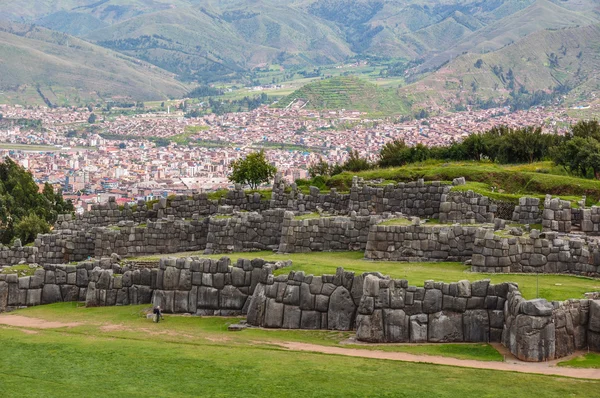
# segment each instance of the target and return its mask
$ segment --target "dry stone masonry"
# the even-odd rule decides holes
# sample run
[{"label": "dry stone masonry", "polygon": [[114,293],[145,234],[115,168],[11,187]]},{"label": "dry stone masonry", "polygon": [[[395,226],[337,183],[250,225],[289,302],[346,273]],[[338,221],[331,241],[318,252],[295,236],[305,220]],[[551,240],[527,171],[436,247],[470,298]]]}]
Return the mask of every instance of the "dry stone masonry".
[{"label": "dry stone masonry", "polygon": [[540,224],[541,222],[540,212],[539,205],[540,201],[539,198],[523,197],[519,199],[519,205],[515,207],[512,217],[512,220],[518,223],[523,224]]}]

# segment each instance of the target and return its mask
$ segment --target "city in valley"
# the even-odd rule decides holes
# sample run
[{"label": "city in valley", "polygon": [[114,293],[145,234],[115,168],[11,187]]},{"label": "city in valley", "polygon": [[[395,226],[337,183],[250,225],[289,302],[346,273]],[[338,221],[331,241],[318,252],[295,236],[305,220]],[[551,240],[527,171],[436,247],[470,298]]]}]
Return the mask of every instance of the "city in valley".
[{"label": "city in valley", "polygon": [[[275,109],[264,106],[249,112],[230,113],[220,116],[212,114],[196,118],[185,118],[181,110],[149,111],[131,115],[104,115],[101,109],[29,107],[0,105],[0,156],[11,158],[30,171],[38,184],[49,183],[62,190],[65,198],[72,200],[78,212],[89,209],[92,203],[106,202],[109,196],[115,196],[120,204],[163,196],[215,190],[233,186],[228,178],[231,161],[263,148],[267,159],[290,181],[308,177],[308,166],[322,160],[334,164],[343,163],[354,150],[367,159],[376,160],[383,145],[394,140],[404,140],[407,145],[424,144],[428,146],[446,145],[498,125],[513,127],[540,126],[547,134],[562,134],[576,121],[562,109],[538,107],[525,111],[511,112],[507,107],[454,113],[407,121],[389,118],[371,119],[364,113],[349,110],[321,111],[298,109]],[[90,123],[92,113],[96,120]]]}]

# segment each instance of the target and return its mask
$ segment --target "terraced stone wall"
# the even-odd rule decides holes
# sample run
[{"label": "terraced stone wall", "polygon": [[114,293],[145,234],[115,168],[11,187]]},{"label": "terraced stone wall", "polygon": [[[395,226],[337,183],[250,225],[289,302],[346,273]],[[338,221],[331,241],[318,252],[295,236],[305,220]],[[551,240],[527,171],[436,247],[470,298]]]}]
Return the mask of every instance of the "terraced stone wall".
[{"label": "terraced stone wall", "polygon": [[338,268],[335,275],[324,275],[320,276],[306,275],[302,272],[290,272],[289,275],[269,276],[256,287],[248,308],[247,322],[251,325],[269,328],[302,329],[354,330],[356,310],[362,294],[363,276],[355,276],[353,272],[345,272],[342,268]]},{"label": "terraced stone wall", "polygon": [[278,251],[282,253],[291,253],[321,251],[330,251],[365,250],[370,228],[383,220],[385,216],[357,216],[353,213],[348,217],[339,216],[335,217],[326,217],[306,219],[294,219],[293,212],[286,212],[284,219]]},{"label": "terraced stone wall", "polygon": [[358,307],[356,326],[358,340],[372,343],[433,342],[500,342],[504,323],[504,306],[510,285],[506,283],[494,285],[487,280],[475,282],[463,281],[448,284],[439,282],[426,281],[423,287],[410,286],[406,280],[396,280],[368,274],[364,280],[363,296]]},{"label": "terraced stone wall", "polygon": [[457,191],[449,192],[442,196],[439,211],[439,219],[440,223],[459,223],[464,224],[487,223],[493,222],[497,209],[497,205],[491,202],[488,197],[481,195],[470,190],[465,192]]},{"label": "terraced stone wall", "polygon": [[556,232],[539,233],[539,231],[534,230],[523,236],[502,236],[491,230],[479,229],[476,233],[471,264],[473,272],[547,273],[564,273],[589,276],[600,276],[600,251],[597,241],[589,240],[577,235],[562,235]]},{"label": "terraced stone wall", "polygon": [[373,260],[406,261],[464,261],[472,257],[477,227],[459,226],[395,225],[374,225],[370,227],[365,253],[365,258]]},{"label": "terraced stone wall", "polygon": [[216,217],[211,217],[208,222],[208,230],[207,239],[205,247],[205,254],[240,252],[264,250],[274,250],[279,246],[285,210],[280,209],[262,211],[261,213],[253,212],[248,213],[238,212],[230,216]]},{"label": "terraced stone wall", "polygon": [[137,256],[202,250],[206,247],[208,231],[208,219],[195,217],[191,220],[177,220],[172,216],[168,216],[166,220],[156,221],[148,221],[147,224],[137,225],[132,221],[126,222],[117,227],[98,228],[94,229],[95,242],[94,247],[94,255],[98,258],[109,256],[114,253],[123,256]]}]

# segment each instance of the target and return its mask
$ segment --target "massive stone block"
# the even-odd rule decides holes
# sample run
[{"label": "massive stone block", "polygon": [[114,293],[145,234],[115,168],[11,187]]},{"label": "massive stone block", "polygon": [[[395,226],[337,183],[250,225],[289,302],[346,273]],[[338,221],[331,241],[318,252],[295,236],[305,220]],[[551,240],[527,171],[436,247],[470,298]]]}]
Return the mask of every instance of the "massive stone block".
[{"label": "massive stone block", "polygon": [[428,341],[433,342],[459,342],[464,341],[463,334],[463,324],[462,320],[463,314],[451,312],[438,312],[429,315],[428,324]]},{"label": "massive stone block", "polygon": [[331,330],[351,330],[354,325],[354,318],[356,310],[356,307],[349,291],[344,286],[339,286],[330,297],[328,316],[328,328]]},{"label": "massive stone block", "polygon": [[489,342],[490,330],[490,320],[487,310],[468,310],[463,315],[463,336],[465,342]]},{"label": "massive stone block", "polygon": [[392,343],[409,342],[409,318],[403,310],[399,309],[392,310],[384,309],[383,312],[383,321],[385,341]]}]

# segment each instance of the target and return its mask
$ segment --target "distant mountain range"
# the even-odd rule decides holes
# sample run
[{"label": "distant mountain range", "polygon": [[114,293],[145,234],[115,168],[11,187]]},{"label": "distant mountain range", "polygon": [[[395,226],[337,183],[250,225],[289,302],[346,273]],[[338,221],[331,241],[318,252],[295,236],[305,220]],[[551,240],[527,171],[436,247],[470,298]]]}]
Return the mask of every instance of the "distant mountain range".
[{"label": "distant mountain range", "polygon": [[[153,73],[157,80],[154,87],[146,87],[130,78],[135,95],[174,96],[184,91],[179,81],[208,83],[246,76],[253,68],[276,63],[287,69],[297,66],[317,66],[346,61],[351,57],[377,57],[419,60],[420,65],[411,72],[414,80],[443,66],[444,73],[484,73],[485,67],[469,72],[467,64],[480,58],[485,65],[502,62],[515,63],[513,74],[525,69],[527,64],[511,52],[523,38],[540,37],[567,29],[571,31],[570,35],[590,34],[585,28],[600,22],[600,0],[269,0],[92,0],[86,1],[62,0],[38,2],[27,0],[0,0],[0,17],[21,24],[34,24],[52,31],[79,38],[79,47],[96,48],[102,55],[128,63],[133,58],[142,61],[127,70],[140,74]],[[566,77],[555,73],[554,84],[548,84],[548,73],[543,72],[539,80],[529,72],[527,77],[536,81],[520,82],[522,86],[536,89],[563,84]],[[436,72],[427,76],[420,87],[422,93],[429,88],[439,90],[440,74]],[[47,54],[49,42],[25,36],[17,36],[30,48],[43,47],[42,53]],[[11,75],[12,85],[32,85],[31,75],[24,73]],[[4,31],[4,40],[15,46],[15,34]],[[52,65],[44,72],[60,86],[60,78],[53,78]],[[442,89],[454,96],[456,89],[444,83]],[[93,61],[86,66],[102,70],[103,63]],[[18,69],[3,57],[2,68]],[[476,89],[487,90],[488,81],[484,79]],[[83,59],[54,52],[57,58]],[[593,61],[589,58],[582,67],[585,71]],[[542,63],[539,67],[547,68],[550,64]],[[574,82],[583,81],[580,74]],[[7,84],[0,80],[4,90]]]}]

